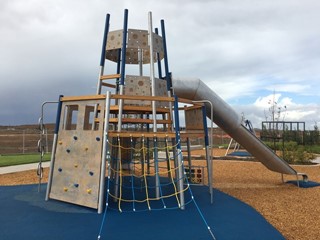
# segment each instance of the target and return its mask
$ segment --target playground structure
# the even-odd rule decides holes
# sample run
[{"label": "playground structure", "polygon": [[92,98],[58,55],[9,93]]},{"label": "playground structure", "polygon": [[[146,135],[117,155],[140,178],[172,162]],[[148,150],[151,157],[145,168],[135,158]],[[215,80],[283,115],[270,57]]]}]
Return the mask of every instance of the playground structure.
[{"label": "playground structure", "polygon": [[[297,172],[279,157],[242,124],[239,115],[204,83],[198,79],[172,79],[169,69],[164,21],[161,19],[161,37],[157,29],[153,32],[151,12],[149,15],[149,23],[148,30],[128,29],[128,11],[125,9],[123,30],[109,31],[110,15],[107,14],[101,55],[100,70],[96,94],[91,96],[59,97],[56,125],[46,198],[68,202],[96,209],[101,213],[105,203],[108,208],[110,199],[116,202],[119,211],[125,211],[125,203],[130,203],[132,211],[160,208],[174,208],[174,206],[167,206],[166,199],[174,197],[177,208],[184,209],[188,201],[185,197],[193,198],[189,187],[193,180],[192,175],[194,166],[190,150],[190,138],[203,138],[206,164],[206,178],[212,202],[212,170],[211,151],[207,123],[207,116],[259,160],[270,170],[283,174],[302,176],[305,181],[308,176]],[[126,75],[126,70],[129,65],[137,66],[137,75]],[[106,58],[110,64],[108,71],[114,66],[114,74],[105,74]],[[185,131],[180,131],[180,114],[185,116]],[[186,162],[182,153],[182,143],[187,146]],[[144,72],[146,65],[150,68],[148,77]],[[159,157],[160,152],[165,155],[164,159]]]},{"label": "playground structure", "polygon": [[284,142],[285,141],[294,141],[300,144],[305,144],[305,133],[306,131],[305,126],[305,122],[289,121],[262,121],[262,126],[261,139],[265,141],[279,142],[280,141]]},{"label": "playground structure", "polygon": [[[149,15],[149,30],[128,29],[128,12],[126,9],[124,17],[124,26],[122,30],[109,31],[110,16],[107,14],[100,65],[100,71],[96,95],[88,96],[65,97],[61,96],[59,100],[55,136],[46,199],[55,199],[97,209],[100,214],[105,204],[111,198],[118,203],[118,210],[122,211],[125,203],[131,203],[133,211],[155,208],[156,202],[162,202],[161,208],[170,208],[166,204],[166,198],[175,198],[177,207],[184,210],[186,204],[185,195],[190,183],[200,182],[193,167],[190,153],[185,159],[189,160],[184,163],[181,148],[182,143],[186,144],[188,154],[190,151],[190,137],[203,138],[206,151],[206,175],[212,200],[211,167],[205,105],[203,103],[176,97],[173,92],[171,74],[169,70],[166,46],[164,20],[160,21],[162,36],[158,35],[158,29],[153,32],[151,12]],[[129,65],[136,65],[139,75],[126,75],[126,69]],[[186,131],[180,131],[180,122],[179,117],[182,111],[185,116]],[[115,67],[113,74],[105,74],[104,69],[107,58],[110,68]],[[144,76],[145,64],[150,66],[149,76]],[[205,174],[203,168],[201,172],[201,183]],[[159,153],[164,154],[164,158],[159,158]],[[164,77],[162,71],[162,65],[164,65]],[[187,168],[188,177],[184,176]],[[186,106],[180,108],[181,103]],[[158,66],[156,71],[154,64]],[[157,71],[158,77],[154,77]],[[142,190],[142,196],[138,197]]]}]

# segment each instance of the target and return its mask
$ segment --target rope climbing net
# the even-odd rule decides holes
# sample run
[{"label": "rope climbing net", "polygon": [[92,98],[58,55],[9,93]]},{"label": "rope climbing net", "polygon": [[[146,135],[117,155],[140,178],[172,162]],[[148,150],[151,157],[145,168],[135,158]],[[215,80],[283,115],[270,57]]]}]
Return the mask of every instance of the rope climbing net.
[{"label": "rope climbing net", "polygon": [[[178,171],[183,168],[183,162],[176,162],[178,151],[174,151],[179,143],[170,146],[167,138],[160,142],[158,138],[151,141],[143,137],[140,139],[129,138],[123,139],[118,138],[108,143],[110,151],[107,153],[108,163],[108,176],[107,191],[108,197],[118,204],[112,204],[108,203],[108,208],[121,211],[138,211],[180,208],[191,202],[191,196],[186,203],[181,203],[180,198],[180,193],[186,195],[189,185],[185,183],[182,188],[179,185],[179,181],[184,181],[183,176],[179,176]],[[159,153],[163,154],[165,158],[160,158]],[[169,158],[172,156],[173,161]]]},{"label": "rope climbing net", "polygon": [[[132,212],[156,210],[173,209],[183,208],[190,203],[194,203],[204,224],[205,224],[213,240],[216,239],[194,198],[184,168],[182,153],[180,147],[180,139],[175,143],[169,144],[169,139],[167,138],[160,140],[156,138],[151,140],[144,137],[139,138],[122,138],[118,137],[107,141],[108,148],[106,157],[108,164],[106,199],[106,206],[99,232],[98,239],[100,239],[103,227],[105,222],[108,209],[123,212]],[[160,153],[164,155],[164,158],[160,156]]]}]

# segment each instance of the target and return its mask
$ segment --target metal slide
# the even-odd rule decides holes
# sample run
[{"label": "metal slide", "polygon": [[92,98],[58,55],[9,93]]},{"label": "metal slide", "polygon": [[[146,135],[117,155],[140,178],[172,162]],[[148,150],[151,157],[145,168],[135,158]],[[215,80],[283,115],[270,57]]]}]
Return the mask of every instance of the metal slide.
[{"label": "metal slide", "polygon": [[[270,170],[283,174],[293,175],[302,176],[305,181],[307,181],[307,176],[308,175],[296,172],[289,164],[279,157],[259,139],[249,131],[246,127],[241,124],[241,117],[223,100],[204,83],[199,79],[179,79],[179,78],[172,81],[174,92],[178,97],[190,99],[197,101],[198,100],[207,100],[211,102],[213,106],[213,118],[211,120],[227,133],[240,144]],[[208,103],[206,106],[207,112],[207,116],[210,118],[211,114],[211,107]]]}]

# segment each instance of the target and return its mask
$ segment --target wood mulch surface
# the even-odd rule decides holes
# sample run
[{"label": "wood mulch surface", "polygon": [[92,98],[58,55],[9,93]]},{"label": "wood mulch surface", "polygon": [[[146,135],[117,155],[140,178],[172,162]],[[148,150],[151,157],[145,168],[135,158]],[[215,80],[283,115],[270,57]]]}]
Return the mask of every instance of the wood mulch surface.
[{"label": "wood mulch surface", "polygon": [[[308,188],[299,188],[293,185],[282,183],[280,174],[267,170],[260,162],[242,161],[216,160],[213,163],[213,183],[214,187],[228,194],[237,198],[253,207],[265,217],[265,219],[281,232],[286,239],[320,239],[320,187]],[[20,172],[0,175],[0,185],[14,185],[38,183],[38,178],[34,169],[30,171]],[[320,182],[320,165],[308,166],[292,166],[299,172],[307,173],[310,181]],[[47,182],[48,170],[45,168],[42,182]],[[224,150],[215,149],[215,155],[224,155]],[[285,176],[285,180],[296,180],[295,176]]]}]

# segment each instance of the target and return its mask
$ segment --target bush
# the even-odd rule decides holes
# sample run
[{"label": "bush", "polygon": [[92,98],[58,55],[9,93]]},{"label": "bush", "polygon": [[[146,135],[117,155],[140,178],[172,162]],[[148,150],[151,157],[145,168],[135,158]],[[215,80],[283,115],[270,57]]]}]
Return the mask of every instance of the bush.
[{"label": "bush", "polygon": [[278,152],[280,157],[281,157],[287,162],[291,164],[310,164],[311,160],[315,158],[314,154],[310,152],[308,152],[308,150],[305,146],[301,145],[300,144],[299,146],[297,142],[289,141],[291,142],[286,142],[283,144],[282,142],[278,142],[275,144],[272,142],[268,142],[265,144],[274,150]]}]

